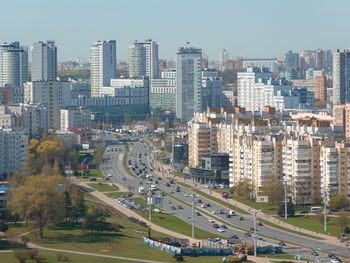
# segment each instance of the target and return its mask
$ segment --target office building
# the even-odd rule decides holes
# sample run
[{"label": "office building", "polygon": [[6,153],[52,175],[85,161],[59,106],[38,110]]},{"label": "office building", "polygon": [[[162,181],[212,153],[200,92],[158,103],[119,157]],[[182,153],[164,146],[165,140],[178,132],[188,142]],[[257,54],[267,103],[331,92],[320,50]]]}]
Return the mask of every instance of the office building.
[{"label": "office building", "polygon": [[225,49],[223,49],[219,54],[219,63],[226,63],[229,58],[229,52]]},{"label": "office building", "polygon": [[343,104],[350,101],[350,54],[349,50],[345,50],[342,53],[339,49],[333,53],[333,104]]},{"label": "office building", "polygon": [[70,89],[70,83],[66,81],[32,81],[24,84],[24,99],[25,103],[43,104],[46,108],[46,117],[47,127],[48,131],[56,130],[60,129],[60,109],[70,106],[71,102]]},{"label": "office building", "polygon": [[19,42],[15,42],[8,44],[9,43],[0,44],[0,87],[7,85],[20,86],[28,80],[28,48],[20,46]]},{"label": "office building", "polygon": [[176,73],[177,71],[176,88],[176,116],[183,121],[189,121],[193,117],[195,112],[200,112],[202,109],[202,72],[202,50],[193,47],[189,48],[182,48],[184,47],[178,49],[177,54]]},{"label": "office building", "polygon": [[201,105],[202,110],[204,110],[208,107],[213,108],[221,108],[222,96],[222,78],[218,76],[217,70],[213,69],[206,69],[202,71],[202,107]]},{"label": "office building", "polygon": [[28,160],[28,137],[26,131],[19,129],[0,129],[0,174],[9,173],[18,171],[20,167],[24,162]]},{"label": "office building", "polygon": [[55,45],[55,41],[48,41],[45,43],[41,41],[33,44],[31,51],[32,55],[31,74],[31,81],[35,81],[56,80],[57,76],[57,48]]},{"label": "office building", "polygon": [[315,77],[315,99],[322,101],[326,101],[327,99],[327,81],[325,76]]},{"label": "office building", "polygon": [[244,59],[243,62],[243,68],[256,67],[262,67],[267,68],[272,72],[277,72],[278,70],[278,63],[277,59],[273,58],[269,59],[270,58],[265,59],[253,58],[249,59]]},{"label": "office building", "polygon": [[70,83],[70,87],[71,97],[72,99],[81,97],[85,97],[90,98],[91,96],[91,83],[85,80],[81,80],[75,81],[77,80],[71,80]]},{"label": "office building", "polygon": [[266,68],[257,68],[248,68],[246,72],[239,72],[237,76],[238,82],[238,106],[242,107],[249,111],[258,111],[263,110],[265,106],[275,107],[278,110],[304,108],[312,108],[314,100],[314,93],[308,91],[304,88],[296,88],[292,86],[290,82],[288,82],[283,79],[272,79],[272,73]]},{"label": "office building", "polygon": [[70,128],[77,127],[84,127],[91,128],[91,114],[90,110],[74,108],[71,108],[67,109],[61,109],[60,112],[60,131],[65,132]]},{"label": "office building", "polygon": [[103,96],[101,95],[102,87],[110,86],[110,80],[116,77],[116,40],[108,40],[106,41],[100,41],[96,42],[91,46],[90,51],[90,59],[91,81],[91,97],[99,97]]},{"label": "office building", "polygon": [[169,70],[161,73],[161,79],[151,79],[150,92],[150,109],[155,112],[162,111],[169,111],[176,112],[176,70]]},{"label": "office building", "polygon": [[129,46],[129,77],[147,77],[150,79],[158,79],[158,46],[155,41],[150,39],[142,42],[138,41],[134,41],[134,43]]},{"label": "office building", "polygon": [[295,67],[299,67],[299,53],[293,53],[292,51],[288,51],[285,55],[285,68],[290,69],[294,68]]}]

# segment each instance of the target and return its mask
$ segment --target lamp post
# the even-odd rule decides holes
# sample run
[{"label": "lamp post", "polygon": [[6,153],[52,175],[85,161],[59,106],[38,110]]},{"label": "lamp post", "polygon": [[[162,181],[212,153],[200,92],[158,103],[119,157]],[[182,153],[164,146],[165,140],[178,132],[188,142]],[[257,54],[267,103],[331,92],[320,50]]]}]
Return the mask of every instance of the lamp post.
[{"label": "lamp post", "polygon": [[286,221],[288,216],[287,203],[288,203],[287,198],[287,183],[289,180],[285,175],[282,180],[282,181],[284,185],[284,207],[285,211],[284,214],[284,218]]},{"label": "lamp post", "polygon": [[262,211],[263,209],[258,210],[254,209],[249,209],[251,210],[247,210],[252,213],[254,217],[254,256],[257,256],[256,246],[257,248],[256,239],[256,234],[257,222],[256,224],[257,213]]},{"label": "lamp post", "polygon": [[324,216],[324,232],[328,231],[327,230],[327,208],[328,196],[329,188],[326,188],[321,191],[323,195],[323,199],[324,211],[323,210]]},{"label": "lamp post", "polygon": [[195,232],[195,217],[194,219],[195,215],[195,199],[196,195],[194,194],[192,194],[192,237],[194,240]]}]

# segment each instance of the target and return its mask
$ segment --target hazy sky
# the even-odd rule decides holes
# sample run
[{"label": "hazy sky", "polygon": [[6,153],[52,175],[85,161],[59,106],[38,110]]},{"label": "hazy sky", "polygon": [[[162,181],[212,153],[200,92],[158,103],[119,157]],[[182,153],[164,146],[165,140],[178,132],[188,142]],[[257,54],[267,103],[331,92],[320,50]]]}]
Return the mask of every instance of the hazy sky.
[{"label": "hazy sky", "polygon": [[207,0],[101,0],[97,1],[85,0],[19,0],[15,1],[1,1],[0,10],[0,42],[20,41],[22,45],[29,45],[39,40],[51,39],[57,41],[59,61],[73,59],[77,57],[89,58],[89,47],[94,40],[117,39],[117,60],[127,60],[128,46],[134,40],[154,39],[159,45],[159,57],[174,59],[177,48],[184,45],[187,40],[194,46],[202,48],[208,55],[210,60],[216,60],[221,49],[226,48],[231,56],[260,57],[282,56],[288,50],[298,51],[306,49],[327,48],[325,49],[347,48],[350,44],[350,0]]}]

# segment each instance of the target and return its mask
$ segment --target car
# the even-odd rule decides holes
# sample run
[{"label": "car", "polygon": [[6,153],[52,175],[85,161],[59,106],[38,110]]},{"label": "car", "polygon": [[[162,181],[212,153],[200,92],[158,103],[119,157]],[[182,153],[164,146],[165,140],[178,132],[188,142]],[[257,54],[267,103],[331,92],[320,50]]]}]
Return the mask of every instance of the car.
[{"label": "car", "polygon": [[251,234],[249,232],[245,232],[245,237],[251,237]]},{"label": "car", "polygon": [[253,231],[256,229],[254,227],[250,227],[250,230]]},{"label": "car", "polygon": [[201,213],[197,211],[196,214],[197,216],[201,216]]},{"label": "car", "polygon": [[229,214],[226,214],[227,219],[228,218],[229,218],[233,217]]},{"label": "car", "polygon": [[201,208],[206,208],[206,206],[207,205],[203,204],[202,203]]},{"label": "car", "polygon": [[93,181],[97,181],[97,178],[90,178],[89,180],[90,182]]},{"label": "car", "polygon": [[158,181],[156,179],[155,184],[158,184]]},{"label": "car", "polygon": [[312,251],[311,254],[312,255],[316,257],[318,257],[319,256],[318,252],[314,251]]},{"label": "car", "polygon": [[165,196],[165,193],[163,192],[160,193],[161,196]]},{"label": "car", "polygon": [[210,219],[207,220],[211,223],[215,223],[215,220],[214,220],[210,218]]},{"label": "car", "polygon": [[243,220],[245,219],[241,216],[240,215],[239,220]]},{"label": "car", "polygon": [[332,258],[330,262],[333,263],[338,263],[343,262],[337,259],[333,258],[333,260]]},{"label": "car", "polygon": [[260,221],[257,221],[256,224],[260,226],[264,226],[263,225]]},{"label": "car", "polygon": [[209,203],[205,206],[210,207],[211,207],[210,203]]},{"label": "car", "polygon": [[169,207],[172,209],[170,210],[176,210],[176,207],[174,206]]},{"label": "car", "polygon": [[223,224],[222,226],[221,224],[221,228],[226,229],[227,229],[227,226]]},{"label": "car", "polygon": [[183,195],[186,197],[188,197],[188,194],[186,193]]},{"label": "car", "polygon": [[278,242],[278,245],[282,246],[286,246],[286,245],[283,241],[279,241],[281,242]]},{"label": "car", "polygon": [[173,202],[171,200],[167,200],[167,203],[170,204]]},{"label": "car", "polygon": [[221,228],[219,228],[218,231],[222,233],[223,232],[225,232],[225,230]]},{"label": "car", "polygon": [[166,187],[170,187],[170,184],[168,183],[166,183]]},{"label": "car", "polygon": [[266,241],[261,237],[256,238],[261,241]]},{"label": "car", "polygon": [[336,256],[332,253],[330,254],[328,254],[328,258],[334,258]]},{"label": "car", "polygon": [[213,228],[219,228],[219,225],[217,224],[213,224]]},{"label": "car", "polygon": [[304,210],[299,213],[301,214],[305,214],[310,213],[308,211]]},{"label": "car", "polygon": [[197,200],[198,203],[202,203],[202,200],[200,199]]},{"label": "car", "polygon": [[213,209],[212,214],[216,214],[216,211],[214,210]]},{"label": "car", "polygon": [[156,208],[152,211],[159,213],[160,213],[162,212],[158,209]]},{"label": "car", "polygon": [[[160,177],[158,177],[158,180],[161,181],[163,179]],[[152,170],[151,168],[150,171]]]}]

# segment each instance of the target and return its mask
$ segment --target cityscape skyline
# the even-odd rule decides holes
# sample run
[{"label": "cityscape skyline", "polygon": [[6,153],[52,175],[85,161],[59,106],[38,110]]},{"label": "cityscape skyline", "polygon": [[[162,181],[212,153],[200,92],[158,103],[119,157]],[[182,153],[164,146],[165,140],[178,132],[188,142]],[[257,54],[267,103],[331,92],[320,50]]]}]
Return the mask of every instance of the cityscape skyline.
[{"label": "cityscape skyline", "polygon": [[[346,7],[350,7],[350,3],[346,1],[337,1],[337,5],[324,1],[303,1],[300,6],[297,1],[289,1],[283,4],[283,9],[277,13],[279,1],[272,1],[261,3],[257,1],[244,2],[240,1],[222,1],[220,5],[213,6],[209,1],[201,1],[199,8],[197,2],[186,3],[186,9],[182,8],[185,2],[181,1],[176,4],[162,5],[156,0],[147,3],[139,2],[137,9],[126,3],[115,1],[109,1],[92,6],[91,1],[81,1],[69,2],[69,8],[66,8],[65,2],[49,10],[38,0],[28,3],[21,1],[24,8],[20,10],[14,8],[13,4],[8,2],[2,5],[4,15],[0,19],[1,23],[11,28],[1,35],[0,42],[20,41],[22,45],[29,46],[37,41],[50,39],[54,40],[59,48],[58,56],[60,61],[70,60],[79,57],[89,58],[89,48],[92,43],[99,40],[108,39],[117,41],[117,59],[127,61],[128,47],[135,39],[142,41],[146,39],[152,39],[159,44],[159,58],[175,59],[177,49],[189,42],[191,46],[201,48],[208,56],[210,60],[217,60],[220,52],[224,47],[232,57],[238,56],[247,57],[279,57],[289,50],[298,51],[306,49],[315,49],[319,48],[336,50],[347,48],[350,42],[350,37],[345,34],[348,19],[346,15]],[[35,30],[28,30],[28,26],[22,26],[26,19],[30,21],[27,25]],[[15,22],[10,19],[14,14],[14,9],[18,18]],[[214,20],[209,18],[218,13],[222,13]],[[127,27],[117,25],[127,21]],[[62,13],[66,17],[74,19],[62,19]],[[129,21],[131,12],[133,21]],[[157,19],[146,19],[150,17],[157,17]],[[194,12],[196,7],[201,12]],[[70,29],[63,32],[62,28]],[[288,10],[287,16],[283,10]],[[191,26],[187,25],[191,20]]]}]

